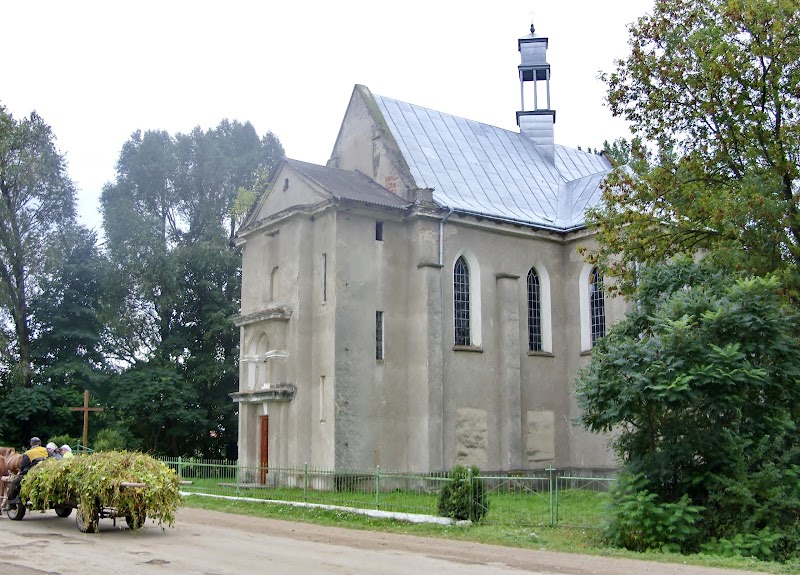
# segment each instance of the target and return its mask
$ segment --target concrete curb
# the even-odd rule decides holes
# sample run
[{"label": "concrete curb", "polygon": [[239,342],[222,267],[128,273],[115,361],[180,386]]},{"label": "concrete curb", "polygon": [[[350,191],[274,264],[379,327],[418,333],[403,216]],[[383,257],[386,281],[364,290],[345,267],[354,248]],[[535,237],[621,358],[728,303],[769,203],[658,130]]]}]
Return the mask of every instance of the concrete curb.
[{"label": "concrete curb", "polygon": [[379,518],[393,519],[415,523],[427,523],[443,525],[469,526],[473,522],[442,517],[420,514],[394,512],[319,504],[302,502],[263,499],[246,497],[227,496],[201,493],[185,492],[179,492],[184,497],[193,496],[206,497],[236,501],[276,504],[339,511]]}]

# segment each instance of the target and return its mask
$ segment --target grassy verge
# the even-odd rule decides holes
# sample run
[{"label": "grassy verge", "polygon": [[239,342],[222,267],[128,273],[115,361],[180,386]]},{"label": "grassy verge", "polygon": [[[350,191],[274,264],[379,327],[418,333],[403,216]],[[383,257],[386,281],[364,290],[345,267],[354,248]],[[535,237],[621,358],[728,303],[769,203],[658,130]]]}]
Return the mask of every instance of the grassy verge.
[{"label": "grassy verge", "polygon": [[445,526],[426,524],[413,524],[400,521],[374,518],[345,512],[314,509],[267,503],[242,502],[202,497],[187,497],[184,501],[184,506],[259,517],[288,520],[347,528],[463,540],[481,543],[548,551],[586,554],[723,568],[757,571],[778,574],[795,574],[800,572],[800,561],[789,564],[766,563],[747,558],[731,558],[702,555],[684,555],[661,553],[636,553],[604,546],[597,529],[533,527],[525,527],[495,524],[478,524],[467,527]]}]

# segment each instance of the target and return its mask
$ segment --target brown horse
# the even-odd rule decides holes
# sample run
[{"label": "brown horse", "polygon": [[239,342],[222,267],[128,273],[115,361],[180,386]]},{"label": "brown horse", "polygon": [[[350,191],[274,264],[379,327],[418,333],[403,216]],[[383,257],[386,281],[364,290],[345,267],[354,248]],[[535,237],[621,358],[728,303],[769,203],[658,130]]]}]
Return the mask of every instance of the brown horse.
[{"label": "brown horse", "polygon": [[19,472],[21,467],[22,459],[22,454],[16,452],[14,448],[6,447],[0,447],[0,507],[5,504],[8,485],[8,481],[1,478],[9,477]]},{"label": "brown horse", "polygon": [[7,447],[0,447],[0,458],[5,464],[5,468],[2,468],[3,463],[0,463],[0,476],[5,475],[18,473],[21,468],[23,454],[16,452],[15,448]]}]

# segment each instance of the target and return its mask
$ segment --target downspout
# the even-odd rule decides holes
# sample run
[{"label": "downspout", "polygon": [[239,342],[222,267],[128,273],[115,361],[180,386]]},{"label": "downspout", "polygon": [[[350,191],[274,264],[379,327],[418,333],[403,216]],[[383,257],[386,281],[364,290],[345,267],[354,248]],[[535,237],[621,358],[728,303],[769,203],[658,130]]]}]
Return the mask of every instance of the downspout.
[{"label": "downspout", "polygon": [[446,216],[440,221],[439,228],[439,263],[442,275],[442,280],[440,283],[440,293],[441,311],[440,316],[442,345],[441,386],[440,385],[441,395],[440,401],[441,407],[441,447],[442,471],[447,471],[445,463],[445,395],[444,391],[445,383],[445,371],[444,367],[446,348],[446,338],[444,312],[445,307],[444,296],[445,275],[443,263],[444,241],[444,224],[453,213],[454,208],[450,207]]}]

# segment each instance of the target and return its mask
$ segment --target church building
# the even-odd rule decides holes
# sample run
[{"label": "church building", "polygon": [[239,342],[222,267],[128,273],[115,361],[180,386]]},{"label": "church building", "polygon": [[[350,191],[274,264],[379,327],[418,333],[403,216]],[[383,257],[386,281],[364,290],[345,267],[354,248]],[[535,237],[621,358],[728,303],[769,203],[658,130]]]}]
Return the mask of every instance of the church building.
[{"label": "church building", "polygon": [[613,168],[606,156],[554,144],[555,110],[551,108],[548,38],[536,35],[532,33],[519,39],[522,110],[515,112],[519,131],[510,131],[372,93],[366,86],[355,86],[326,166],[285,158],[273,172],[268,188],[257,200],[237,236],[243,251],[241,314],[235,321],[240,330],[240,388],[231,398],[239,404],[239,460],[242,465],[289,468],[368,469],[427,472],[448,470],[457,464],[476,465],[484,472],[527,472],[547,468],[602,471],[616,466],[604,439],[573,424],[578,413],[573,384],[579,369],[587,364],[595,340],[626,313],[624,301],[604,295],[602,277],[579,253],[580,246],[591,246],[592,236],[585,226],[585,210],[600,202],[602,179]]}]

